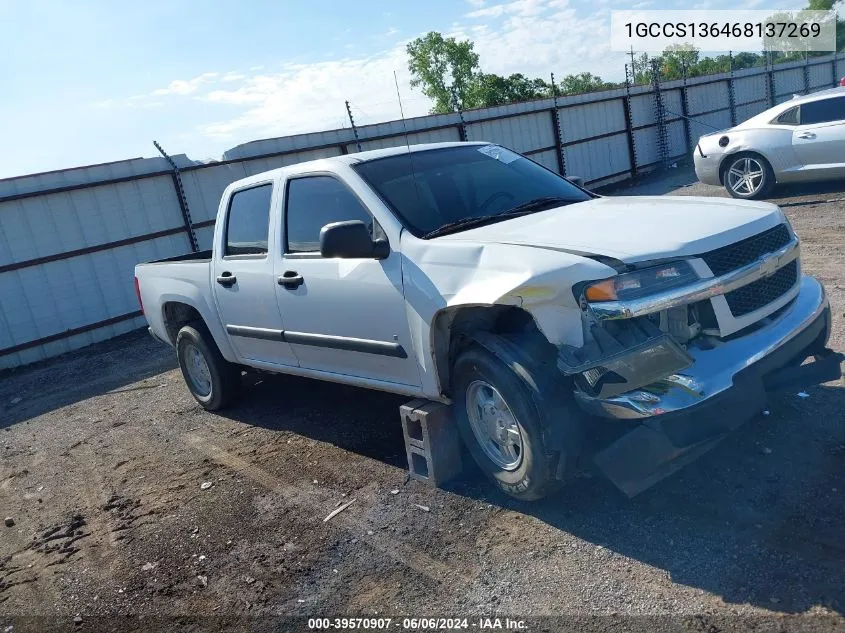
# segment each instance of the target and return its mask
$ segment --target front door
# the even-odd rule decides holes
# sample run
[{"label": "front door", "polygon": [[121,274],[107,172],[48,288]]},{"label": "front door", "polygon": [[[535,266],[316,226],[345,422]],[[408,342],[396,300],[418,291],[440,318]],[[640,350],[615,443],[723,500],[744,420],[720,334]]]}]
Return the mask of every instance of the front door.
[{"label": "front door", "polygon": [[271,204],[273,199],[273,182],[244,187],[234,192],[230,197],[222,231],[222,241],[218,240],[215,252],[212,284],[221,321],[229,339],[239,359],[243,361],[255,361],[280,365],[297,365],[295,354],[282,335],[284,324],[276,301],[273,268],[269,255],[268,242]]},{"label": "front door", "polygon": [[291,344],[302,367],[412,386],[420,385],[419,370],[411,352],[410,332],[405,311],[399,253],[393,251],[385,260],[324,258],[319,253],[319,234],[323,226],[336,221],[361,220],[371,226],[371,232],[381,233],[381,227],[354,193],[341,180],[329,175],[308,175],[288,179],[284,218],[283,253],[276,266],[278,304],[285,321],[285,338]]}]

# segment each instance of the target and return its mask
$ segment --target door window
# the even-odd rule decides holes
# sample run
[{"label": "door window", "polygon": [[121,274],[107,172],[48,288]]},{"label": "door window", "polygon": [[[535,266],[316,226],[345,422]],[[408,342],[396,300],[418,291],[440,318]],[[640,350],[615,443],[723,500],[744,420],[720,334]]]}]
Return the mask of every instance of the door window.
[{"label": "door window", "polygon": [[372,234],[373,218],[356,196],[340,181],[330,176],[309,176],[290,180],[288,185],[286,207],[286,253],[309,252],[320,252],[320,232],[325,225],[341,221],[360,220],[369,226]]},{"label": "door window", "polygon": [[225,255],[262,255],[268,252],[269,217],[272,192],[272,184],[267,184],[235,192],[230,200],[227,219],[225,245]]},{"label": "door window", "polygon": [[801,107],[801,125],[819,124],[831,122],[845,120],[845,97],[837,97],[804,103]]}]

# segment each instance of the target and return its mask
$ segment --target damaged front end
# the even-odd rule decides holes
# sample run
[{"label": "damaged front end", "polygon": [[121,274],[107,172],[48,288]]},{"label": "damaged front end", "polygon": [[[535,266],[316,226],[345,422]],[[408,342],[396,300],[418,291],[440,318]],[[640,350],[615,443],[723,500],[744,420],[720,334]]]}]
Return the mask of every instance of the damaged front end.
[{"label": "damaged front end", "polygon": [[[612,440],[596,447],[595,464],[623,491],[632,497],[700,455],[728,433],[764,408],[768,392],[840,379],[843,356],[825,348],[831,329],[830,307],[822,285],[815,279],[800,276],[797,239],[790,234],[788,242],[728,271],[720,271],[706,253],[698,261],[672,262],[647,269],[609,286],[606,281],[576,288],[582,309],[585,345],[579,348],[558,345],[558,369],[573,379],[576,403],[592,416],[627,421],[611,434]],[[631,283],[636,292],[623,292],[630,279],[647,279],[650,283]],[[815,362],[802,364],[810,356]]]},{"label": "damaged front end", "polygon": [[[686,348],[715,326],[712,310],[707,300],[684,302],[700,279],[691,265],[682,259],[624,273],[616,277],[596,283],[584,283],[573,288],[581,308],[585,344],[578,348],[566,345],[559,346],[558,367],[562,373],[573,377],[577,398],[592,414],[603,414],[591,403],[605,401],[630,392],[632,403],[653,404],[665,381],[687,383],[678,373],[693,366],[694,360]],[[618,411],[612,417],[641,417],[635,404],[632,411]]]}]

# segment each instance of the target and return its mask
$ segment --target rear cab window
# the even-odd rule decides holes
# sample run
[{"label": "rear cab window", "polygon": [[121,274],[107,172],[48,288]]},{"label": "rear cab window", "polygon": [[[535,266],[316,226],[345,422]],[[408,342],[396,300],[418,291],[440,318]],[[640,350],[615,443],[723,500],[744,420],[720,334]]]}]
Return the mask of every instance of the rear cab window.
[{"label": "rear cab window", "polygon": [[243,255],[262,256],[268,254],[268,245],[270,210],[273,187],[272,183],[267,183],[234,192],[230,199],[226,222],[224,246],[224,256],[239,256]]}]

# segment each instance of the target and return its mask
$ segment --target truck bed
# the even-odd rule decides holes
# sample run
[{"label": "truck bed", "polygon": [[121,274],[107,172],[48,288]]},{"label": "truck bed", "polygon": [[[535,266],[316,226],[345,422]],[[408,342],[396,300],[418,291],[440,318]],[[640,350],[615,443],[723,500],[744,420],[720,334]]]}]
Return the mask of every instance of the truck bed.
[{"label": "truck bed", "polygon": [[146,265],[167,263],[188,262],[210,262],[212,257],[212,250],[201,251],[194,253],[190,253],[186,254],[149,262],[145,262],[140,265]]}]

